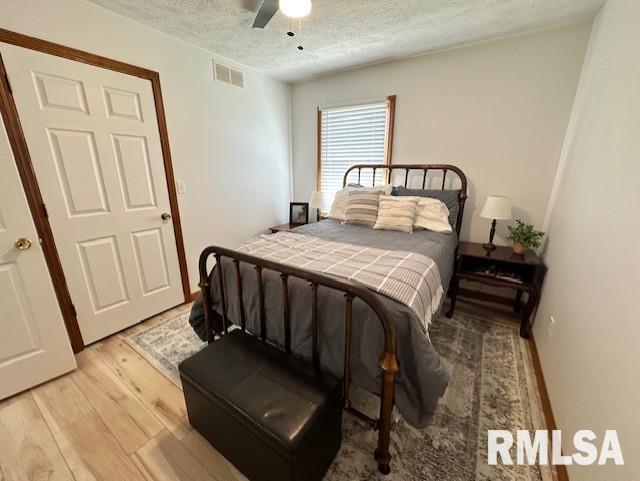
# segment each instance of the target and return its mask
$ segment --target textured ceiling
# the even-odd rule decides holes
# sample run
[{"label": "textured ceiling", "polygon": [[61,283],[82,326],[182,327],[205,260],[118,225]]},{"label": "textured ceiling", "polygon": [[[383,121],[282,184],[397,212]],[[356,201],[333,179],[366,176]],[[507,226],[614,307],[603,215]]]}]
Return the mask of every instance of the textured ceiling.
[{"label": "textured ceiling", "polygon": [[[282,80],[298,81],[329,72],[375,62],[404,57],[457,45],[556,26],[592,17],[605,0],[313,0],[313,12],[302,22],[302,34],[293,38],[286,36],[288,21],[279,11],[264,30],[251,28],[259,0],[89,0],[94,3]],[[304,51],[297,50],[298,40],[304,45]]]}]

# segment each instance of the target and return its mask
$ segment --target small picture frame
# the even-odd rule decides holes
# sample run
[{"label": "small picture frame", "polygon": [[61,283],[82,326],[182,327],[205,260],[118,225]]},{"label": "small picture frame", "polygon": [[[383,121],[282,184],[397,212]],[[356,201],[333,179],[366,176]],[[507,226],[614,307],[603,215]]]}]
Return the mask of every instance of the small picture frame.
[{"label": "small picture frame", "polygon": [[290,225],[300,225],[307,224],[309,219],[309,203],[299,202],[290,202],[290,212],[289,221]]}]

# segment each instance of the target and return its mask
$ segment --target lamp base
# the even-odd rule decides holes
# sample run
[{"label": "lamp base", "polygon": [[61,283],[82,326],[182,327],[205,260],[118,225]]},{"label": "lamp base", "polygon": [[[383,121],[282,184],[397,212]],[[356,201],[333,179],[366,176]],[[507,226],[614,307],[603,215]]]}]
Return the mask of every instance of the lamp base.
[{"label": "lamp base", "polygon": [[488,251],[492,251],[496,249],[496,246],[492,243],[483,243],[483,248]]},{"label": "lamp base", "polygon": [[489,242],[483,244],[484,249],[488,252],[492,251],[496,249],[496,247],[493,243],[494,236],[495,236],[496,227],[496,223],[497,223],[496,219],[493,219],[491,225],[490,233],[489,238]]}]

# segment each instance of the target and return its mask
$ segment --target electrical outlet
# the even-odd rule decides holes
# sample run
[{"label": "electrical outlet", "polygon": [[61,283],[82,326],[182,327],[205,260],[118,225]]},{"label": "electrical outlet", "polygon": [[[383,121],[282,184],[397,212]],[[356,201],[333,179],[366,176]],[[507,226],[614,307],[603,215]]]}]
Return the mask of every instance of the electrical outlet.
[{"label": "electrical outlet", "polygon": [[185,194],[186,192],[186,185],[185,181],[179,180],[177,182],[176,180],[176,185],[177,193],[180,194]]},{"label": "electrical outlet", "polygon": [[554,317],[550,315],[549,320],[547,326],[547,330],[549,338],[551,336],[556,324],[556,321]]}]

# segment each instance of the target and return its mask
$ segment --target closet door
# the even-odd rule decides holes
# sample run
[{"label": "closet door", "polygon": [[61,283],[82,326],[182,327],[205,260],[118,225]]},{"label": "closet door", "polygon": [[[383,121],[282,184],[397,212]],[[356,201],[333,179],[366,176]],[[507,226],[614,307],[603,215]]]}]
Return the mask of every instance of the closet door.
[{"label": "closet door", "polygon": [[183,293],[162,152],[151,81],[11,45],[0,44],[0,51],[8,73],[20,120],[45,205],[84,342],[88,344],[183,302]]},{"label": "closet door", "polygon": [[76,364],[40,244],[5,131],[4,124],[0,122],[0,338],[0,399],[4,398],[60,375],[75,368]]}]

